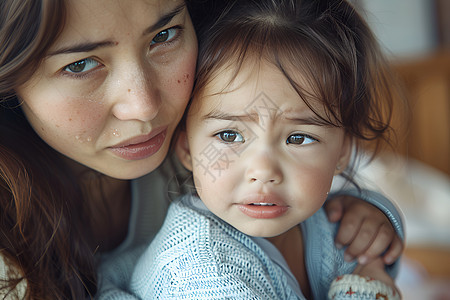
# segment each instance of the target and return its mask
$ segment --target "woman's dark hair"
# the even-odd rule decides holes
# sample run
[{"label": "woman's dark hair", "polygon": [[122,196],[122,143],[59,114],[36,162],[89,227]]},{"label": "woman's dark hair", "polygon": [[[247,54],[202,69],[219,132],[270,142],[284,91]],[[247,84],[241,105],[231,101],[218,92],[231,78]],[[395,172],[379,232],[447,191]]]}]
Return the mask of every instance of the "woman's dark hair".
[{"label": "woman's dark hair", "polygon": [[[392,107],[395,95],[391,77],[376,40],[365,22],[350,4],[342,0],[237,0],[227,3],[220,18],[198,24],[199,55],[196,81],[193,93],[194,97],[202,93],[209,82],[219,75],[222,68],[230,68],[236,75],[247,59],[263,59],[277,67],[285,76],[302,99],[317,115],[326,124],[343,128],[347,134],[355,138],[357,149],[368,141],[374,142],[375,146],[372,150],[376,153],[380,144],[384,140],[389,142],[390,124]],[[328,115],[318,114],[311,104],[317,100],[323,105]],[[304,85],[297,81],[300,75]]]},{"label": "woman's dark hair", "polygon": [[21,112],[20,103],[15,94],[15,89],[28,80],[35,71],[64,26],[66,13],[64,1],[42,0],[1,0],[0,5],[0,253],[9,269],[8,279],[0,278],[0,294],[6,294],[6,298],[14,296],[15,289],[22,281],[26,284],[25,299],[84,299],[96,292],[96,281],[94,257],[84,237],[86,233],[85,223],[89,216],[84,216],[82,208],[83,196],[76,179],[67,174],[61,156],[38,137]]}]

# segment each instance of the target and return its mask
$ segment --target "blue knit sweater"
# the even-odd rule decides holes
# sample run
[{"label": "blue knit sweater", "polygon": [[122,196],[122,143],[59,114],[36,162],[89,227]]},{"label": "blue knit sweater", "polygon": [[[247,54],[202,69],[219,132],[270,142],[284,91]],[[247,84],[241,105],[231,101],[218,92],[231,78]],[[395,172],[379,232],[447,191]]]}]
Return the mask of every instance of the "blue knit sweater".
[{"label": "blue knit sweater", "polygon": [[[164,224],[157,236],[141,257],[133,274],[130,284],[131,293],[142,299],[304,299],[295,279],[286,266],[284,260],[275,260],[267,254],[267,247],[258,239],[245,235],[201,207],[199,199],[188,195],[173,203],[170,207]],[[329,222],[322,208],[310,218],[300,224],[304,240],[306,266],[312,293],[314,299],[327,299],[327,293],[331,282],[339,275],[352,272],[356,264],[345,262],[343,258],[343,251],[334,247],[334,237],[337,231],[337,225]],[[396,264],[387,270],[391,275],[396,276]]]}]

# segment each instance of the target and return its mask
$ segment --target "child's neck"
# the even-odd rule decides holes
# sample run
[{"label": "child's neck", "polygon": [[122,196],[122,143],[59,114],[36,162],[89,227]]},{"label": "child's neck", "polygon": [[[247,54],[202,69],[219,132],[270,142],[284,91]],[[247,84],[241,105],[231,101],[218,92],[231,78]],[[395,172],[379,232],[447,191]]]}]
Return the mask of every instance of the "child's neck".
[{"label": "child's neck", "polygon": [[267,238],[266,239],[272,243],[281,253],[286,261],[291,271],[297,280],[300,286],[302,292],[305,297],[309,300],[311,293],[307,273],[304,261],[304,254],[303,239],[301,230],[299,226],[295,226],[286,232],[278,236]]}]

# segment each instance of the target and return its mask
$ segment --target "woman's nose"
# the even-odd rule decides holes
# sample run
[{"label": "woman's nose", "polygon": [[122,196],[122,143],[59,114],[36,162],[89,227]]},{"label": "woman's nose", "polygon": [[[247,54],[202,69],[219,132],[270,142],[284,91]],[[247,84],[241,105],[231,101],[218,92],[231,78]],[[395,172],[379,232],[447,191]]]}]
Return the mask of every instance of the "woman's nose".
[{"label": "woman's nose", "polygon": [[256,182],[260,182],[266,184],[280,184],[283,180],[283,175],[281,167],[279,160],[274,153],[269,153],[260,153],[249,158],[246,177],[247,177],[247,181],[251,183]]},{"label": "woman's nose", "polygon": [[144,68],[140,67],[135,67],[134,69],[128,72],[115,81],[116,85],[117,86],[112,88],[112,96],[115,99],[113,109],[113,113],[116,118],[122,120],[139,120],[145,122],[149,121],[155,118],[160,110],[161,102],[161,98],[159,86],[156,74],[148,74],[151,72],[145,72]]}]

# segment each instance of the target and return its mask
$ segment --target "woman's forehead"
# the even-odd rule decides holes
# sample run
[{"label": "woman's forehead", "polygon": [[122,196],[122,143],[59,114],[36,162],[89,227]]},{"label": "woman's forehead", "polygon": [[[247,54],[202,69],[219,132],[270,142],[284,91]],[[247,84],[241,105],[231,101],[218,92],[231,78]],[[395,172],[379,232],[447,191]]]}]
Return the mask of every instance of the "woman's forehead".
[{"label": "woman's forehead", "polygon": [[141,35],[153,25],[157,25],[163,19],[174,11],[178,11],[185,8],[183,0],[134,0],[131,2],[127,0],[69,0],[67,7],[66,25],[57,43],[62,44],[71,43],[73,39],[79,38],[88,40],[113,39],[115,35],[119,34],[132,35]]}]

